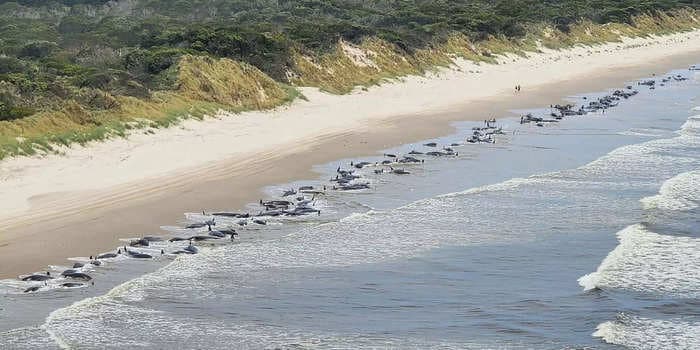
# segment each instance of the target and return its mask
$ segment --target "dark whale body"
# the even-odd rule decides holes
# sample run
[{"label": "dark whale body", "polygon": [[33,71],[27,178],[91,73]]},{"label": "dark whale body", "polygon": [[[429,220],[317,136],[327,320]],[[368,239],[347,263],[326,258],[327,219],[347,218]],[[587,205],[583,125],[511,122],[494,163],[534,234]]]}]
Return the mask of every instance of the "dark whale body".
[{"label": "dark whale body", "polygon": [[72,273],[67,273],[63,275],[64,277],[74,279],[78,279],[88,281],[92,280],[92,277],[84,273],[76,272]]}]

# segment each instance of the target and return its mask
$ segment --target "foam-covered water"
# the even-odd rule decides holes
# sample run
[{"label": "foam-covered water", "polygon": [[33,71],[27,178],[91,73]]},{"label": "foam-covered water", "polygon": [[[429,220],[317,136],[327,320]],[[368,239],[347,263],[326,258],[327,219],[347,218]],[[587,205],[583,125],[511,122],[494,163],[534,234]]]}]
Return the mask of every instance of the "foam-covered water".
[{"label": "foam-covered water", "polygon": [[675,175],[662,183],[657,194],[640,199],[643,211],[642,220],[618,232],[619,244],[603,261],[596,271],[580,278],[579,283],[587,290],[598,288],[616,293],[617,297],[628,294],[634,295],[633,301],[644,300],[633,309],[618,313],[614,319],[599,324],[593,334],[608,343],[617,344],[634,349],[700,349],[700,275],[700,226],[698,205],[700,200],[700,168],[698,161],[700,157],[700,122],[700,118],[692,116],[683,124],[676,138],[655,141],[643,145],[642,149],[656,162],[650,170],[672,170]]},{"label": "foam-covered water", "polygon": [[[168,264],[153,264],[153,271],[134,278],[133,272],[141,266],[131,261],[115,262],[102,272],[99,286],[80,291],[83,296],[54,291],[29,296],[7,293],[0,299],[0,342],[10,348],[200,348],[205,349],[258,348],[543,349],[615,348],[619,345],[634,349],[696,349],[700,309],[697,299],[700,289],[698,236],[700,149],[697,117],[688,117],[700,89],[695,81],[643,93],[604,115],[576,117],[542,128],[526,124],[494,145],[459,146],[460,157],[435,159],[411,168],[411,176],[375,176],[369,168],[365,174],[374,185],[371,191],[334,194],[318,199],[324,215],[291,219],[270,218],[271,225],[246,231],[237,243],[203,246],[198,255],[178,257]],[[469,133],[473,123],[458,124],[459,133],[436,141],[446,145]],[[6,317],[30,306],[30,311],[15,324]],[[187,213],[189,221],[207,220],[207,215]],[[163,229],[177,235],[185,231],[170,224]],[[318,167],[321,172],[331,173],[338,163]],[[407,145],[391,152],[405,153],[419,145]],[[291,186],[269,187],[271,194]],[[9,284],[4,287],[14,292],[20,287]],[[102,281],[112,277],[115,288]]]},{"label": "foam-covered water", "polygon": [[700,261],[700,242],[697,238],[668,235],[664,235],[649,231],[642,224],[635,224],[623,230],[618,233],[620,244],[605,259],[596,272],[582,277],[579,281],[586,290],[597,288],[621,290],[631,290],[670,297],[695,298],[700,297],[700,277],[697,273],[697,261]]},{"label": "foam-covered water", "polygon": [[683,317],[673,317],[666,319],[649,319],[621,314],[613,321],[606,322],[598,326],[594,336],[599,337],[608,343],[624,345],[629,348],[644,350],[669,349],[689,350],[700,348],[700,323],[697,319],[687,320]]}]

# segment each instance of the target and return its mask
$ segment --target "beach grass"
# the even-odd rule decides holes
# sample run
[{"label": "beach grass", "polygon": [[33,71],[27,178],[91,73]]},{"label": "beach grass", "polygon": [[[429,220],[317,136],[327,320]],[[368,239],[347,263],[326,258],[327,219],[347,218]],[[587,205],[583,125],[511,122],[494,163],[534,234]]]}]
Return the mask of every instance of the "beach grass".
[{"label": "beach grass", "polygon": [[26,156],[59,152],[63,148],[76,144],[83,145],[93,141],[100,141],[115,137],[125,137],[134,132],[147,132],[152,129],[169,127],[186,118],[201,119],[208,115],[214,115],[220,110],[235,112],[273,108],[303,97],[295,87],[275,82],[254,67],[226,59],[187,56],[180,60],[178,86],[174,91],[157,91],[148,99],[122,96],[116,97],[117,107],[100,111],[88,110],[75,101],[67,101],[60,110],[41,112],[26,118],[10,121],[0,121],[0,159],[11,156]]},{"label": "beach grass", "polygon": [[[372,86],[407,75],[421,75],[441,67],[446,67],[454,63],[454,58],[459,57],[480,64],[498,64],[498,56],[513,55],[526,58],[531,53],[541,52],[541,48],[560,50],[580,45],[593,47],[604,43],[621,42],[624,37],[644,37],[682,32],[700,28],[700,24],[696,11],[685,9],[667,13],[647,14],[633,17],[629,23],[596,24],[590,21],[581,21],[573,24],[563,31],[550,25],[541,24],[528,27],[525,35],[518,39],[510,39],[503,36],[490,36],[484,40],[474,41],[461,34],[450,35],[445,41],[432,45],[428,48],[406,53],[387,42],[377,38],[369,38],[364,40],[352,50],[346,50],[349,44],[341,42],[332,53],[315,56],[305,55],[298,53],[293,57],[295,64],[295,74],[292,80],[296,85],[318,87],[324,91],[340,94],[347,93],[359,86]],[[367,58],[359,63],[352,56],[360,56]]]}]

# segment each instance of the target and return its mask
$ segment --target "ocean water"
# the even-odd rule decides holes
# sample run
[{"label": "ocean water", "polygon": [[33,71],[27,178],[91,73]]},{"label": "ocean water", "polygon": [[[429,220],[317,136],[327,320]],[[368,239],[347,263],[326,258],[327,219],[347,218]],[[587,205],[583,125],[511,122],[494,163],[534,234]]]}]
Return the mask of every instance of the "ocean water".
[{"label": "ocean water", "polygon": [[[372,184],[372,190],[349,193],[332,193],[317,200],[322,215],[291,219],[271,219],[268,226],[246,228],[235,243],[200,244],[200,254],[141,261],[120,258],[92,271],[96,285],[71,291],[49,286],[36,294],[23,294],[24,283],[5,281],[0,286],[0,347],[10,349],[95,349],[128,348],[169,349],[429,349],[699,349],[700,345],[700,120],[700,76],[687,71],[678,71],[692,79],[649,90],[641,86],[639,95],[604,113],[572,118],[542,128],[507,119],[500,121],[508,132],[495,143],[458,146],[459,157],[427,158],[425,164],[405,167],[411,175],[375,175],[370,167],[361,171]],[[350,159],[317,166],[322,178],[267,188],[271,197],[287,187],[326,182],[341,163],[347,167]],[[444,145],[463,140],[478,123],[457,123],[457,133],[433,141]],[[413,149],[426,150],[420,143],[386,151],[404,154]],[[208,215],[186,212],[184,222],[208,219]],[[170,222],[163,231],[176,235],[186,232]],[[177,243],[161,243],[149,251],[172,250]],[[217,225],[234,224],[221,218]]]}]

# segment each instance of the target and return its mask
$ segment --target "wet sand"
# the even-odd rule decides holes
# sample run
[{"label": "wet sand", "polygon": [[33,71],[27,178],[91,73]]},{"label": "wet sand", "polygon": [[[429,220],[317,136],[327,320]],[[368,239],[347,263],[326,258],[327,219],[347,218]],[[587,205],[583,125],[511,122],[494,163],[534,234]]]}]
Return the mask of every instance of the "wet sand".
[{"label": "wet sand", "polygon": [[183,219],[182,213],[203,210],[234,210],[248,203],[257,201],[264,186],[317,177],[311,166],[343,158],[371,155],[382,149],[446,134],[452,130],[450,122],[462,120],[482,120],[491,116],[506,117],[510,110],[547,106],[571,95],[623,86],[625,81],[649,76],[653,73],[663,74],[671,69],[687,67],[700,61],[700,46],[699,49],[647,60],[630,61],[629,65],[596,70],[572,79],[531,86],[523,82],[523,91],[518,94],[508,91],[494,96],[421,112],[396,115],[363,123],[353,123],[345,130],[332,130],[312,138],[261,149],[253,153],[237,155],[208,164],[155,177],[151,176],[102,189],[43,194],[29,199],[29,211],[20,211],[15,215],[0,218],[0,279],[41,270],[49,264],[63,263],[67,257],[92,255],[117,247],[119,238],[160,233],[159,226],[176,224]]}]

